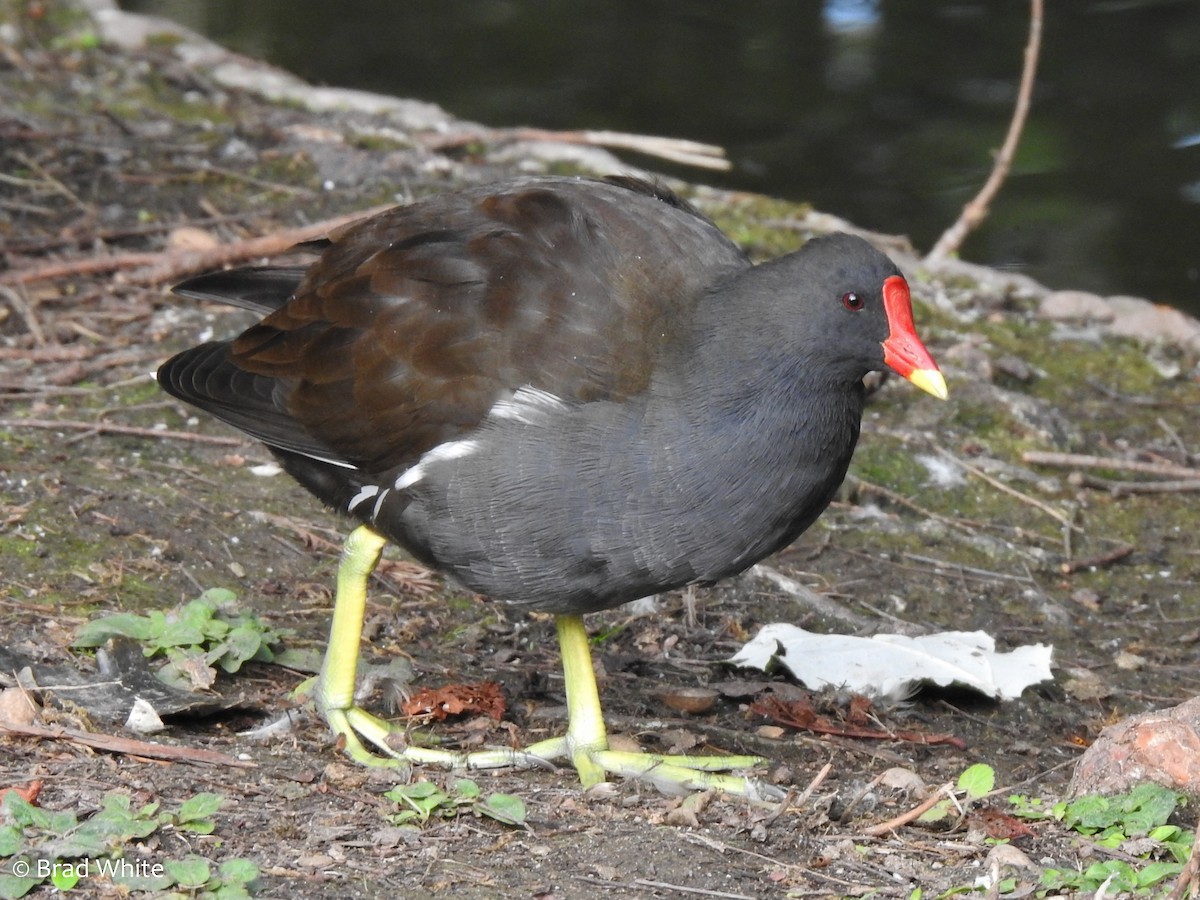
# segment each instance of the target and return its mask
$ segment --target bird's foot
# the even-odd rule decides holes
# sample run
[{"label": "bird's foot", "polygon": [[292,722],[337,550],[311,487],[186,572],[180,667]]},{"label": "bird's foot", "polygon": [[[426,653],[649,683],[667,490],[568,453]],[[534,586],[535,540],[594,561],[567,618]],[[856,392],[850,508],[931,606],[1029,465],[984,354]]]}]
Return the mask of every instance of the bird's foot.
[{"label": "bird's foot", "polygon": [[[404,768],[411,762],[406,758],[402,731],[386,721],[356,706],[337,709],[326,708],[322,711],[326,722],[337,738],[343,752],[358,764],[366,766]],[[371,747],[376,748],[379,752],[374,752]]]},{"label": "bird's foot", "polygon": [[763,762],[759,757],[744,755],[711,756],[671,755],[581,746],[566,736],[544,740],[522,749],[504,748],[462,752],[412,744],[403,730],[353,705],[346,709],[325,709],[325,716],[346,754],[357,763],[370,766],[399,767],[418,764],[465,770],[505,768],[553,768],[555,762],[569,762],[576,769],[583,787],[591,787],[614,775],[647,783],[670,795],[710,790],[754,800],[780,799],[785,794],[778,788],[752,778],[724,773],[733,770],[750,768]]},{"label": "bird's foot", "polygon": [[[758,757],[741,755],[715,756],[667,755],[641,752],[604,749],[584,752],[593,767],[615,775],[651,784],[665,794],[678,795],[710,790],[755,801],[778,800],[784,797],[783,790],[757,779],[725,773],[731,770],[746,769],[764,762]],[[572,758],[583,780],[584,775],[575,753]]]},{"label": "bird's foot", "polygon": [[601,783],[613,775],[650,784],[666,794],[677,795],[710,790],[754,800],[779,800],[785,795],[781,789],[756,779],[727,773],[732,770],[751,768],[764,762],[760,757],[744,755],[709,756],[671,755],[582,746],[567,736],[544,740],[522,749],[500,748],[465,752],[415,745],[401,729],[357,707],[339,710],[326,710],[326,718],[348,757],[363,765],[401,768],[414,763],[461,770],[477,770],[503,768],[553,768],[556,762],[571,763],[585,788]]}]

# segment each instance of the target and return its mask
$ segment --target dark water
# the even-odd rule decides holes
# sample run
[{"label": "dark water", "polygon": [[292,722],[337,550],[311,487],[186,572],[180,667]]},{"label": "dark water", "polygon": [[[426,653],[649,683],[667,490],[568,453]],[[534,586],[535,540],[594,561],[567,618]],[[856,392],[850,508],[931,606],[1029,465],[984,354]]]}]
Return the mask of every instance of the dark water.
[{"label": "dark water", "polygon": [[[770,0],[746,3],[650,0],[467,0],[331,3],[326,0],[126,0],[129,8],[177,18],[235,49],[270,60],[314,82],[356,87],[437,102],[458,116],[498,126],[611,129],[691,138],[725,145],[736,167],[727,175],[676,169],[684,177],[807,201],[871,229],[907,234],[926,251],[982,182],[1008,125],[1028,28],[1028,4],[1019,0],[972,2],[898,0]],[[1021,270],[1052,286],[1141,295],[1200,314],[1200,3],[1195,0],[1049,0],[1037,92],[1016,165],[987,223],[962,249],[967,259]]]}]

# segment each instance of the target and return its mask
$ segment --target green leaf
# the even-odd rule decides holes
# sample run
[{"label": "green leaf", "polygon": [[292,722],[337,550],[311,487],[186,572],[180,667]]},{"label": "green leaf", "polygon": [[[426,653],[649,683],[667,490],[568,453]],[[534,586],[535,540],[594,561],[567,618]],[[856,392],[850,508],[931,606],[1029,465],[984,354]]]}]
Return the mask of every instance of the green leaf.
[{"label": "green leaf", "polygon": [[210,817],[220,810],[226,799],[223,795],[212,793],[199,793],[183,801],[177,815],[178,821],[185,822]]},{"label": "green leaf", "polygon": [[249,884],[257,880],[260,876],[260,870],[257,864],[251,860],[243,858],[234,858],[221,863],[218,874],[223,881],[230,884]]},{"label": "green leaf", "polygon": [[1098,795],[1089,795],[1077,799],[1067,804],[1062,820],[1067,826],[1086,834],[1094,833],[1115,823],[1118,815],[1108,798]]},{"label": "green leaf", "polygon": [[461,798],[468,800],[473,800],[481,797],[481,791],[477,783],[469,779],[464,778],[458,779],[454,782],[454,792]]},{"label": "green leaf", "polygon": [[172,878],[177,885],[186,889],[199,888],[208,882],[211,876],[211,868],[209,862],[201,857],[192,855],[180,860],[165,860],[164,865],[165,873]]},{"label": "green leaf", "polygon": [[1098,888],[1100,884],[1110,879],[1106,893],[1112,895],[1122,892],[1131,892],[1136,888],[1137,882],[1136,871],[1127,863],[1120,860],[1107,860],[1089,866],[1083,873],[1084,882],[1081,886],[1092,888]]},{"label": "green leaf", "polygon": [[156,651],[164,650],[175,647],[186,648],[199,647],[205,639],[205,634],[203,630],[187,620],[175,620],[167,623],[160,634],[156,635],[151,642]]},{"label": "green leaf", "polygon": [[224,588],[211,588],[202,592],[198,600],[210,605],[213,609],[231,605],[236,602],[237,596],[234,592]]},{"label": "green leaf", "polygon": [[118,613],[111,616],[104,617],[84,624],[77,633],[73,646],[77,648],[91,648],[101,646],[111,638],[117,636],[125,636],[141,642],[150,638],[154,632],[154,625],[148,617],[127,613]]},{"label": "green leaf", "polygon": [[1150,830],[1147,836],[1154,840],[1164,843],[1168,843],[1174,841],[1179,838],[1182,833],[1182,829],[1178,826],[1172,825],[1161,825]]},{"label": "green leaf", "polygon": [[19,876],[6,871],[0,873],[0,900],[17,900],[27,894],[45,879],[32,876]]},{"label": "green leaf", "polygon": [[244,662],[254,658],[259,652],[263,645],[263,635],[261,630],[243,626],[239,626],[232,629],[221,646],[222,652],[219,660],[219,664],[223,670],[229,673],[237,672]]},{"label": "green leaf", "polygon": [[[435,809],[443,805],[450,805],[450,798],[436,785],[431,782],[417,782],[412,784],[398,786],[385,794],[387,798],[409,807],[424,824]],[[398,825],[412,820],[412,816],[399,815],[392,820]]]},{"label": "green leaf", "polygon": [[985,764],[974,764],[966,769],[960,776],[957,782],[958,788],[967,792],[970,799],[975,800],[982,798],[993,790],[995,783],[995,773],[993,768]]},{"label": "green leaf", "polygon": [[80,871],[73,865],[60,863],[54,866],[50,878],[51,882],[55,888],[61,892],[66,892],[72,889],[80,880],[82,876]]},{"label": "green leaf", "polygon": [[524,824],[526,819],[526,807],[524,802],[521,798],[514,795],[502,793],[495,793],[488,796],[476,804],[475,808],[478,812],[504,824],[520,826]]},{"label": "green leaf", "polygon": [[1177,862],[1168,862],[1161,861],[1148,863],[1137,872],[1137,883],[1139,887],[1145,888],[1154,886],[1169,878],[1174,878],[1180,875],[1183,869],[1183,865]]},{"label": "green leaf", "polygon": [[8,825],[0,826],[0,857],[8,857],[15,856],[24,845],[25,841],[23,830],[17,825]]},{"label": "green leaf", "polygon": [[211,895],[214,900],[248,900],[253,896],[244,884],[220,884]]}]

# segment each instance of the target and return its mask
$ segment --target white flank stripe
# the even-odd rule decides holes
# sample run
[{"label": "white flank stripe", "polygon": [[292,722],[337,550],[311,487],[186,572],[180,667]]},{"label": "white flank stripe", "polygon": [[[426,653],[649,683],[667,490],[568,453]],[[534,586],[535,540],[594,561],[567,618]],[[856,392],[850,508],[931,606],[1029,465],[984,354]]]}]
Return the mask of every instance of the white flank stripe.
[{"label": "white flank stripe", "polygon": [[377,519],[383,503],[391,491],[385,489],[380,492],[372,510],[371,517],[373,521]]},{"label": "white flank stripe", "polygon": [[377,485],[364,485],[360,490],[349,502],[347,506],[347,511],[352,511],[359,505],[365,502],[379,493],[380,489]]},{"label": "white flank stripe", "polygon": [[529,386],[523,386],[510,397],[497,401],[489,411],[488,416],[492,418],[513,420],[532,425],[545,424],[551,414],[567,410],[568,406],[562,399],[549,392]]},{"label": "white flank stripe", "polygon": [[392,486],[397,490],[403,490],[419,482],[425,475],[430,465],[442,461],[461,458],[478,451],[481,445],[477,440],[461,440],[447,442],[436,446],[422,455],[418,463],[399,475]]}]

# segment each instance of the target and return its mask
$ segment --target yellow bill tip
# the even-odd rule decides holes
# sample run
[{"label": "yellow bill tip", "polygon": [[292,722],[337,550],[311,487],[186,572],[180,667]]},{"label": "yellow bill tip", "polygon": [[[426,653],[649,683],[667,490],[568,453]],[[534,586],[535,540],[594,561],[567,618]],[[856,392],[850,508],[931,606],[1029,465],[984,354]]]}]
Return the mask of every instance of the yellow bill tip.
[{"label": "yellow bill tip", "polygon": [[948,390],[943,374],[937,369],[917,368],[905,377],[916,386],[939,399],[944,400],[948,399]]}]

